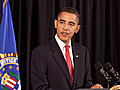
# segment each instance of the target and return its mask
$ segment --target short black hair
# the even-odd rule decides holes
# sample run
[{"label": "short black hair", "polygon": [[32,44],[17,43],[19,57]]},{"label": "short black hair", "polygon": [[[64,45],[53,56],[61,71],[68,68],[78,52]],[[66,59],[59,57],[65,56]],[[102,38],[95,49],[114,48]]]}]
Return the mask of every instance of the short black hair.
[{"label": "short black hair", "polygon": [[80,16],[77,10],[71,7],[67,7],[65,8],[64,8],[60,10],[58,15],[57,18],[58,19],[62,12],[67,12],[68,13],[75,14],[76,15],[78,20],[78,24],[80,24]]}]

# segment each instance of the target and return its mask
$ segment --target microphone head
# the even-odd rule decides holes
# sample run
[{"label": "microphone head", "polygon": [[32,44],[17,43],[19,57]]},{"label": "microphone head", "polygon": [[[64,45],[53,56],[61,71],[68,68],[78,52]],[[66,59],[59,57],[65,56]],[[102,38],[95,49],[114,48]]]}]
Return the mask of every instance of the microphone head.
[{"label": "microphone head", "polygon": [[98,60],[94,65],[94,66],[98,72],[100,72],[103,77],[109,82],[111,81],[111,79],[108,74],[108,73],[104,71],[104,67],[102,65]]},{"label": "microphone head", "polygon": [[104,66],[107,71],[108,71],[112,68],[113,68],[111,64],[108,62],[107,63],[106,62]]},{"label": "microphone head", "polygon": [[113,77],[112,81],[116,83],[113,84],[115,85],[120,83],[120,79],[119,74],[118,72],[114,70],[113,66],[108,62],[107,63],[106,62],[104,66],[105,68],[108,72],[111,77]]},{"label": "microphone head", "polygon": [[103,66],[102,65],[98,60],[94,65],[94,67],[97,69],[95,70],[100,70]]}]

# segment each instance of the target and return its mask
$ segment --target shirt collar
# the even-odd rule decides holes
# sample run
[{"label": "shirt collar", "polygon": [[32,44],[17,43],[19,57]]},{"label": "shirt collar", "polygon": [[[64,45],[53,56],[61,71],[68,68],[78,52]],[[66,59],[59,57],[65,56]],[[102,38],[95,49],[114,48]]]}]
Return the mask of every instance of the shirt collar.
[{"label": "shirt collar", "polygon": [[[65,43],[58,38],[57,34],[56,33],[55,38],[60,48],[63,50],[65,45],[66,45]],[[69,45],[71,48],[71,39],[70,41],[67,45]]]}]

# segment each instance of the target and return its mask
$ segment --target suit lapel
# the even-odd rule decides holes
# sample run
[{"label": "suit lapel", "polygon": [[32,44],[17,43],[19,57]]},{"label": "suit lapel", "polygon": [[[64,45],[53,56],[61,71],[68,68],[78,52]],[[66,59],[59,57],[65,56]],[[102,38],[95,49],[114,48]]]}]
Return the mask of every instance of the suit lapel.
[{"label": "suit lapel", "polygon": [[59,66],[62,70],[65,75],[68,82],[71,87],[72,87],[72,83],[70,77],[69,72],[66,61],[65,60],[61,50],[60,49],[55,39],[51,41],[51,48],[53,52],[53,56],[55,59],[55,60]]},{"label": "suit lapel", "polygon": [[79,48],[78,45],[73,44],[72,46],[73,50],[72,48],[73,52],[73,56],[74,64],[74,75],[73,88],[75,88],[75,86],[78,74],[79,74],[80,64],[80,59],[79,61],[80,57],[80,56],[78,48]]}]

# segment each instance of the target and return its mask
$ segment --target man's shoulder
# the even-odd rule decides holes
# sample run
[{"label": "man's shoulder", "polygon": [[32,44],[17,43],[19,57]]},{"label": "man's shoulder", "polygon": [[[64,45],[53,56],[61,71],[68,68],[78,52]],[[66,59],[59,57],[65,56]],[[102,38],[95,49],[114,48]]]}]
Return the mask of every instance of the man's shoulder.
[{"label": "man's shoulder", "polygon": [[55,41],[56,40],[52,39],[47,42],[39,45],[35,48],[34,48],[33,52],[36,51],[43,51],[50,50],[51,44],[55,42]]},{"label": "man's shoulder", "polygon": [[73,42],[73,46],[79,49],[83,49],[87,50],[87,47],[80,43]]},{"label": "man's shoulder", "polygon": [[48,49],[50,44],[47,42],[48,43],[41,44],[34,48],[34,50],[45,50],[47,47]]}]

